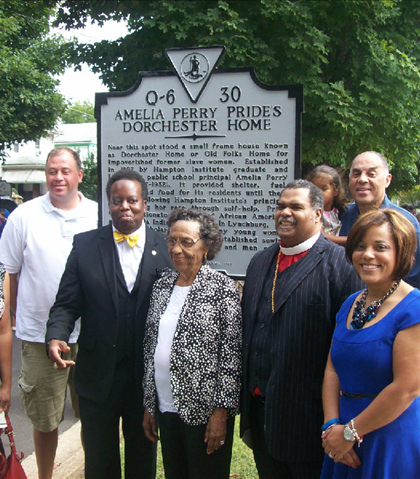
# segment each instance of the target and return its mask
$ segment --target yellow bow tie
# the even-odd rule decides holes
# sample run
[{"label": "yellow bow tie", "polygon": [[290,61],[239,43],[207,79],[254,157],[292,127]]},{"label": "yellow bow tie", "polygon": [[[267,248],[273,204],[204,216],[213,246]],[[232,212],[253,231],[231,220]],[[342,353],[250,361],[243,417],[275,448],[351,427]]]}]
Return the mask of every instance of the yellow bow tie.
[{"label": "yellow bow tie", "polygon": [[125,235],[115,230],[114,229],[114,234],[113,232],[115,242],[118,243],[124,241],[122,240],[126,240],[130,247],[134,247],[137,243],[139,238],[139,235]]}]

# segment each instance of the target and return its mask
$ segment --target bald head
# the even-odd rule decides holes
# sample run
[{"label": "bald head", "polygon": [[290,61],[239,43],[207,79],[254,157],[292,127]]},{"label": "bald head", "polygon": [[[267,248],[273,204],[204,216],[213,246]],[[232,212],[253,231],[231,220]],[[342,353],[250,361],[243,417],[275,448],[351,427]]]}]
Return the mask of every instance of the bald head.
[{"label": "bald head", "polygon": [[389,166],[388,162],[385,157],[381,154],[377,152],[373,151],[367,151],[362,153],[361,153],[355,157],[352,163],[351,169],[353,169],[354,162],[360,157],[373,156],[371,155],[378,157],[379,159],[382,163],[387,172],[389,173]]}]

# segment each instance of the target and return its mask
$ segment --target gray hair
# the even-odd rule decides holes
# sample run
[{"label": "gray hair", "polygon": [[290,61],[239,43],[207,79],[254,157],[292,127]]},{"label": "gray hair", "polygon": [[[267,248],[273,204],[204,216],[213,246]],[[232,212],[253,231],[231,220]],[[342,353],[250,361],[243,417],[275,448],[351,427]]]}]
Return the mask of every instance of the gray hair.
[{"label": "gray hair", "polygon": [[319,209],[324,210],[324,198],[321,190],[315,185],[309,181],[302,179],[298,179],[291,182],[286,185],[285,189],[300,189],[300,188],[309,190],[309,200],[311,205],[314,210]]},{"label": "gray hair", "polygon": [[170,212],[167,219],[168,233],[169,234],[171,227],[178,221],[191,221],[199,223],[200,227],[200,231],[199,234],[203,241],[209,249],[207,256],[207,260],[213,260],[215,256],[221,249],[223,241],[223,236],[215,219],[212,215],[205,213],[204,211],[192,208],[176,208]]},{"label": "gray hair", "polygon": [[366,151],[364,152],[363,152],[358,155],[353,159],[351,169],[353,168],[353,164],[354,160],[360,156],[361,154],[368,153],[376,155],[381,161],[387,173],[389,173],[389,164],[386,158],[381,154],[375,151]]}]

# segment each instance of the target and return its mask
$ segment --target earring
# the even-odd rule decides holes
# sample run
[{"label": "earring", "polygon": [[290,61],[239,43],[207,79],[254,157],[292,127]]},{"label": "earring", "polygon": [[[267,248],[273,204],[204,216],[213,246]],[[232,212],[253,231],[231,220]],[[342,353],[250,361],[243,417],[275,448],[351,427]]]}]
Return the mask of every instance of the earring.
[{"label": "earring", "polygon": [[207,251],[204,255],[204,260],[207,261]]}]

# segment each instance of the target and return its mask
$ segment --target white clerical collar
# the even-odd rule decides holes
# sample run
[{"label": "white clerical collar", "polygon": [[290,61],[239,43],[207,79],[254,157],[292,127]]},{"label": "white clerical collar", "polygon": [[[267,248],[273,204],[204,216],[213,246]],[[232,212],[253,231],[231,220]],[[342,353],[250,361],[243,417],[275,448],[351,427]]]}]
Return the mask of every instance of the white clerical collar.
[{"label": "white clerical collar", "polygon": [[315,235],[307,240],[293,247],[286,247],[280,246],[281,250],[284,255],[295,255],[300,254],[310,249],[315,244],[319,237],[321,233],[322,232],[320,232]]}]

